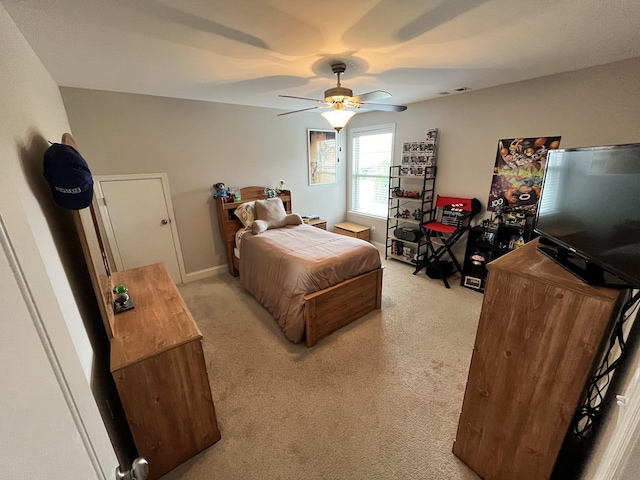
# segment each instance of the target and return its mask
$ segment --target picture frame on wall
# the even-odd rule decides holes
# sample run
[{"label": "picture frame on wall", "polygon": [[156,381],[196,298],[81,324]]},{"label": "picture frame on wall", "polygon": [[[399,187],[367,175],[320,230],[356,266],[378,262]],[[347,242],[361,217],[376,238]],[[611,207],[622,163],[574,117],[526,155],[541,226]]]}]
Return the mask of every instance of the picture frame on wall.
[{"label": "picture frame on wall", "polygon": [[308,161],[309,185],[316,185],[337,183],[337,132],[333,130],[308,129],[307,137],[308,149]]}]

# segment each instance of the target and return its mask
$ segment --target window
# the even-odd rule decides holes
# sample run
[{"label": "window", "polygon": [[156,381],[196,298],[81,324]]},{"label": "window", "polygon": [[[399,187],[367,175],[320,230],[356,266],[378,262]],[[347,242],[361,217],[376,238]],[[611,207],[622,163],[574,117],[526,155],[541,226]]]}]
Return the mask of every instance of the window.
[{"label": "window", "polygon": [[544,182],[544,188],[545,194],[541,199],[538,207],[540,215],[550,215],[557,212],[557,198],[560,190],[560,186],[564,172],[562,170],[563,164],[562,159],[563,153],[558,151],[555,162],[549,162],[548,156]]},{"label": "window", "polygon": [[351,201],[350,210],[354,212],[364,214],[386,218],[388,213],[388,184],[389,169],[392,164],[393,145],[395,124],[358,128],[350,129],[351,143]]}]

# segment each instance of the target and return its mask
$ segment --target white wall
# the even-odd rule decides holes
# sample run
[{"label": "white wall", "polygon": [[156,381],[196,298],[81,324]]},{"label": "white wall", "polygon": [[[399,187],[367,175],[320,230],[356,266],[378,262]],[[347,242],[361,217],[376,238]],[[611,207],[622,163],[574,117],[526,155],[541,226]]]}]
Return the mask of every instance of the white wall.
[{"label": "white wall", "polygon": [[2,109],[0,120],[0,226],[2,241],[1,267],[2,285],[2,320],[0,324],[0,433],[0,463],[7,474],[16,479],[48,478],[67,479],[71,472],[78,478],[103,478],[103,472],[113,472],[117,462],[89,385],[93,363],[93,353],[75,299],[70,293],[69,273],[64,268],[72,262],[63,262],[65,237],[78,234],[67,230],[70,224],[52,202],[48,187],[42,177],[42,160],[48,139],[59,141],[62,133],[70,128],[57,86],[0,4],[0,102]]},{"label": "white wall", "polygon": [[[272,185],[282,177],[293,193],[293,208],[300,213],[317,213],[329,221],[329,226],[345,219],[346,191],[346,149],[341,158],[337,184],[329,186],[308,186],[306,128],[327,128],[325,120],[315,112],[276,117],[277,110],[119,93],[62,88],[62,94],[74,134],[95,174],[146,173],[160,171],[168,173],[187,273],[225,264],[225,256],[208,190],[212,183],[222,181],[229,186]],[[476,197],[486,206],[499,138],[562,135],[561,147],[640,142],[639,124],[640,99],[639,90],[640,58],[628,61],[477,91],[473,91],[412,105],[403,113],[374,112],[357,114],[349,121],[348,128],[396,122],[395,163],[399,163],[402,142],[423,139],[428,128],[440,128],[436,193]],[[376,227],[374,242],[384,243],[385,222],[350,214],[348,220]],[[347,135],[344,131],[340,136],[344,144]]]},{"label": "white wall", "polygon": [[318,114],[304,113],[277,117],[278,110],[215,103],[70,88],[61,88],[62,94],[76,140],[94,175],[165,172],[168,177],[180,240],[187,274],[226,263],[225,249],[219,233],[216,213],[210,190],[212,183],[223,182],[228,187],[265,186],[276,187],[279,180],[284,179],[286,188],[292,190],[292,206],[295,213],[306,214],[317,213],[331,224],[345,220],[345,155],[340,156],[337,183],[312,186],[308,184],[307,128],[331,129],[325,119]]},{"label": "white wall", "polygon": [[[581,146],[640,142],[640,58],[482,90],[466,92],[412,105],[403,113],[373,112],[354,116],[349,123],[350,128],[396,122],[395,164],[400,164],[400,154],[403,142],[424,140],[427,129],[438,128],[440,135],[436,189],[436,194],[477,197],[486,208],[499,139],[505,138],[551,136],[562,135],[561,148]],[[374,240],[384,244],[385,222],[378,222]],[[355,215],[349,213],[349,219],[358,223],[367,222]]]}]

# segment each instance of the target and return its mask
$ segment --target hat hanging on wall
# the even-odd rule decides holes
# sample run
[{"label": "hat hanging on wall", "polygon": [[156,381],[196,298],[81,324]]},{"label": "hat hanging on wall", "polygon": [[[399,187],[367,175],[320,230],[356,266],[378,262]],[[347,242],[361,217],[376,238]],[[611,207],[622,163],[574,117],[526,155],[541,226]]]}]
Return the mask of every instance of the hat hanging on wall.
[{"label": "hat hanging on wall", "polygon": [[88,207],[91,203],[93,196],[93,177],[85,160],[73,147],[63,144],[53,143],[44,153],[44,176],[50,185],[53,197],[57,204],[65,209],[78,210]]}]

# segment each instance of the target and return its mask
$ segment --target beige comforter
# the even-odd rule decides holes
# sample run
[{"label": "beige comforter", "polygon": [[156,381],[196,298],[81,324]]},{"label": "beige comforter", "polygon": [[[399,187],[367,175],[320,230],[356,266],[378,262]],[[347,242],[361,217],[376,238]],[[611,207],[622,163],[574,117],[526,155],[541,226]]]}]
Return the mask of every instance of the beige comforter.
[{"label": "beige comforter", "polygon": [[319,291],[380,267],[381,263],[378,250],[371,244],[362,240],[331,233],[308,225],[300,225],[268,230],[258,235],[245,234],[240,245],[240,282],[276,319],[289,340],[295,343],[301,342],[305,332],[304,309],[304,296]]}]

